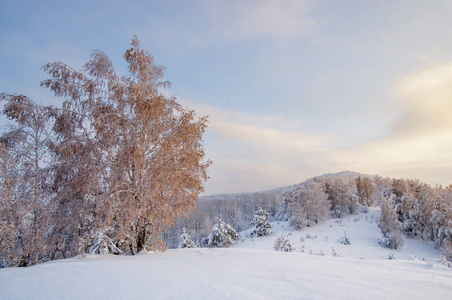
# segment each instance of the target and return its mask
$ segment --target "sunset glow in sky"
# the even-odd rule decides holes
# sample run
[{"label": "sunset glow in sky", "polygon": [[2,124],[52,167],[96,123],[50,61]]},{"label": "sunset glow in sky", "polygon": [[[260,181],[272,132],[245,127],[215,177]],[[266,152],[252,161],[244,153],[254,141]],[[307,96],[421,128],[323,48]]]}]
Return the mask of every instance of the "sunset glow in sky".
[{"label": "sunset glow in sky", "polygon": [[416,178],[431,184],[452,184],[452,0],[419,1],[415,0],[387,1],[276,0],[164,1],[14,1],[0,0],[0,92],[21,93],[45,105],[59,103],[38,83],[48,77],[39,69],[49,61],[62,61],[80,71],[94,49],[102,50],[111,58],[119,74],[126,74],[126,64],[122,57],[134,34],[138,36],[144,48],[153,54],[157,63],[167,67],[165,79],[173,82],[169,92],[187,106],[196,109],[200,115],[210,115],[210,125],[204,137],[207,158],[215,161],[208,172],[211,178],[206,184],[206,194],[257,191],[297,183],[316,175],[347,170],[393,177]]}]

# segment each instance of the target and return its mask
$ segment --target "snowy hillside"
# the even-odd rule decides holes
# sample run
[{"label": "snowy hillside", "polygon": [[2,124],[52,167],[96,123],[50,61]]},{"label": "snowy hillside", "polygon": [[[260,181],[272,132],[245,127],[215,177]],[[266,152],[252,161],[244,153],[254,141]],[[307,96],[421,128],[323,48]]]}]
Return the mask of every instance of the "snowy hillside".
[{"label": "snowy hillside", "polygon": [[[291,242],[295,244],[296,252],[303,252],[307,254],[332,256],[334,251],[337,256],[358,259],[370,259],[374,260],[383,259],[387,259],[392,252],[396,260],[424,260],[427,262],[439,264],[440,251],[436,249],[433,242],[428,242],[417,239],[408,239],[403,247],[399,251],[381,247],[377,242],[382,236],[381,231],[378,226],[378,222],[380,215],[380,209],[377,207],[371,207],[369,212],[349,215],[342,219],[332,219],[311,227],[306,227],[300,231],[295,231],[289,226],[288,222],[274,222],[274,234],[270,236],[255,238],[245,238],[242,242],[235,246],[238,248],[273,249],[275,235],[282,234],[288,235]],[[350,241],[349,245],[342,244],[339,240],[344,236],[348,237]],[[243,237],[248,236],[252,229],[240,233]]]},{"label": "snowy hillside", "polygon": [[[27,268],[0,269],[0,290],[2,299],[95,299],[102,298],[125,299],[139,298],[153,299],[371,299],[449,299],[452,292],[452,270],[441,263],[439,259],[440,252],[431,245],[419,240],[408,240],[401,250],[387,250],[377,244],[381,234],[377,224],[379,209],[373,208],[368,212],[348,216],[340,222],[334,219],[300,231],[293,231],[286,222],[275,223],[274,232],[271,236],[252,238],[246,237],[248,230],[242,233],[242,239],[234,248],[220,249],[202,248],[169,250],[164,253],[145,253],[134,256],[90,255],[84,259],[75,258],[49,262]],[[297,249],[291,253],[273,251],[273,242],[279,234],[287,234]],[[343,245],[338,240],[345,232],[350,239],[351,245]],[[390,252],[394,253],[395,260],[388,260]],[[333,248],[338,255],[333,257]]]}]

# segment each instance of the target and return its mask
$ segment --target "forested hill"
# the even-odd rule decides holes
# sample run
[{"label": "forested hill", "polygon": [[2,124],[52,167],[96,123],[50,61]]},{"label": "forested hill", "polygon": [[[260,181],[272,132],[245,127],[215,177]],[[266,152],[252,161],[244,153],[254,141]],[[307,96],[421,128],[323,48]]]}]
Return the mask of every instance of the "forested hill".
[{"label": "forested hill", "polygon": [[261,192],[217,195],[206,196],[201,198],[196,209],[187,217],[180,218],[175,226],[166,232],[164,239],[170,248],[178,247],[180,234],[184,227],[197,244],[202,246],[202,240],[209,235],[216,220],[220,217],[238,231],[249,229],[255,212],[260,208],[268,212],[271,220],[289,221],[290,226],[297,231],[332,218],[342,218],[373,206],[381,206],[382,216],[379,225],[383,236],[381,245],[394,249],[402,246],[406,238],[416,237],[435,242],[447,260],[452,260],[452,186],[431,186],[416,179],[399,179],[369,175],[348,171],[320,175],[294,185]]},{"label": "forested hill", "polygon": [[358,176],[363,177],[372,178],[373,175],[364,174],[359,172],[351,171],[345,170],[347,171],[343,171],[335,173],[328,173],[310,178],[309,178],[302,182],[295,184],[271,189],[262,191],[251,192],[243,193],[219,194],[205,195],[198,198],[200,202],[212,200],[216,200],[223,199],[223,200],[230,199],[236,199],[249,196],[254,194],[265,193],[269,193],[284,194],[282,193],[293,191],[296,186],[316,179],[331,178],[345,178],[356,179]]},{"label": "forested hill", "polygon": [[[181,230],[185,227],[193,238],[193,239],[199,243],[209,234],[216,219],[221,215],[223,219],[239,231],[249,228],[251,222],[255,211],[261,208],[266,210],[272,219],[279,218],[287,218],[287,204],[284,203],[285,198],[292,196],[297,188],[308,185],[313,182],[322,182],[321,193],[325,194],[324,187],[326,182],[334,182],[333,186],[339,185],[344,187],[342,197],[348,201],[352,198],[357,197],[356,182],[356,178],[361,177],[372,178],[372,176],[350,171],[341,171],[343,172],[325,174],[309,178],[300,183],[288,186],[257,192],[209,195],[200,197],[197,208],[187,217],[182,217],[178,220],[177,224],[168,230],[164,235],[164,240],[170,248],[178,247]],[[349,207],[342,210],[350,211]],[[355,203],[355,199],[350,202]]]}]

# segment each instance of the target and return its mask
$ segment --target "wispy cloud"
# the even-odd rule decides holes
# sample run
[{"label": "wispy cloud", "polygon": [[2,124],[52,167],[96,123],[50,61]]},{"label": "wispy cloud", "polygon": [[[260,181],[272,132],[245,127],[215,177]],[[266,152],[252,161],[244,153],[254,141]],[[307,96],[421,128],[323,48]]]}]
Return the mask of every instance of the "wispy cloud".
[{"label": "wispy cloud", "polygon": [[393,90],[396,95],[397,101],[394,105],[394,109],[399,111],[399,115],[391,130],[377,139],[360,145],[354,149],[341,154],[341,160],[353,169],[391,176],[409,177],[416,177],[431,183],[451,184],[452,176],[447,172],[452,166],[452,157],[449,152],[452,147],[452,120],[451,116],[452,104],[452,63],[447,63],[436,67],[426,68],[405,76],[396,85]]},{"label": "wispy cloud", "polygon": [[404,108],[404,113],[400,119],[395,133],[411,134],[418,135],[429,135],[429,136],[441,134],[445,132],[451,133],[452,129],[452,119],[451,115],[452,107],[452,62],[443,65],[418,71],[418,72],[403,79],[398,86],[399,97]]},{"label": "wispy cloud", "polygon": [[336,163],[332,158],[336,157],[335,148],[338,137],[332,136],[320,136],[310,135],[303,132],[303,123],[297,120],[288,119],[278,115],[263,114],[221,109],[215,106],[191,103],[187,101],[181,101],[186,105],[195,109],[201,114],[210,115],[210,124],[205,137],[207,156],[214,161],[214,165],[210,168],[211,178],[206,186],[206,193],[214,193],[226,190],[236,192],[263,190],[289,184],[296,183],[310,176],[318,175],[318,172],[338,171]]},{"label": "wispy cloud", "polygon": [[452,107],[452,63],[426,69],[404,76],[392,89],[395,95],[394,109],[398,112],[398,117],[390,130],[371,140],[365,135],[349,144],[346,135],[319,135],[306,133],[303,122],[276,115],[227,110],[208,105],[192,104],[201,114],[210,114],[211,122],[206,136],[208,155],[216,162],[211,168],[212,178],[207,185],[207,193],[224,190],[233,191],[256,191],[298,182],[321,173],[339,171],[348,169],[373,174],[380,174],[385,176],[418,178],[433,184],[437,183],[448,184],[452,181],[449,171],[452,167],[452,157],[449,152],[452,147],[452,119],[450,115]]},{"label": "wispy cloud", "polygon": [[309,17],[310,0],[286,0],[276,1],[268,0],[258,1],[247,0],[243,1],[208,1],[208,10],[211,17],[214,22],[219,28],[214,28],[215,32],[219,32],[226,38],[242,40],[240,39],[272,38],[293,38],[305,36],[309,34],[315,24],[314,18]]}]

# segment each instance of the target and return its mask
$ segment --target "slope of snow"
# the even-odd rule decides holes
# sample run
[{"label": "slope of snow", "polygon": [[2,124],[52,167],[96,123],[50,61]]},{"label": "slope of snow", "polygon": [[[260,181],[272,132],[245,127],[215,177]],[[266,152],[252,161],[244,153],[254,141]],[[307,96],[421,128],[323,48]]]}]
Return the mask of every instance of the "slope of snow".
[{"label": "slope of snow", "polygon": [[[233,248],[223,249],[176,249],[161,253],[144,253],[136,256],[90,255],[83,259],[75,258],[50,262],[27,268],[0,269],[0,299],[97,299],[101,298],[124,299],[140,298],[151,299],[382,299],[449,299],[452,292],[452,270],[439,263],[439,252],[430,245],[421,241],[408,241],[400,251],[383,249],[376,243],[380,235],[377,225],[379,210],[373,209],[369,213],[347,217],[339,224],[333,220],[298,232],[291,230],[285,222],[276,223],[273,235],[254,239],[246,238]],[[280,233],[291,234],[289,238],[295,243],[297,250],[291,253],[273,251],[273,242]],[[342,245],[337,240],[346,230],[352,245]],[[395,260],[386,259],[390,252],[394,252]],[[340,257],[331,256],[333,247]],[[321,251],[325,252],[325,256],[315,255]],[[306,238],[307,234],[317,238]]]},{"label": "slope of snow", "polygon": [[[284,234],[289,235],[290,241],[294,243],[296,248],[296,252],[303,252],[309,254],[319,254],[323,253],[327,256],[333,256],[333,249],[339,256],[360,259],[387,259],[392,252],[396,259],[401,259],[433,261],[439,264],[440,252],[435,247],[433,242],[428,242],[417,239],[408,239],[403,247],[399,250],[393,250],[381,247],[378,242],[382,235],[378,225],[380,214],[380,207],[371,207],[367,213],[362,213],[349,215],[342,219],[332,219],[310,227],[306,227],[300,231],[295,231],[289,226],[288,222],[274,222],[273,235],[253,239],[248,237],[253,229],[251,229],[241,232],[242,240],[236,247],[241,248],[251,248],[272,250],[277,234]],[[339,239],[345,235],[352,241],[350,245],[340,244]]]}]

